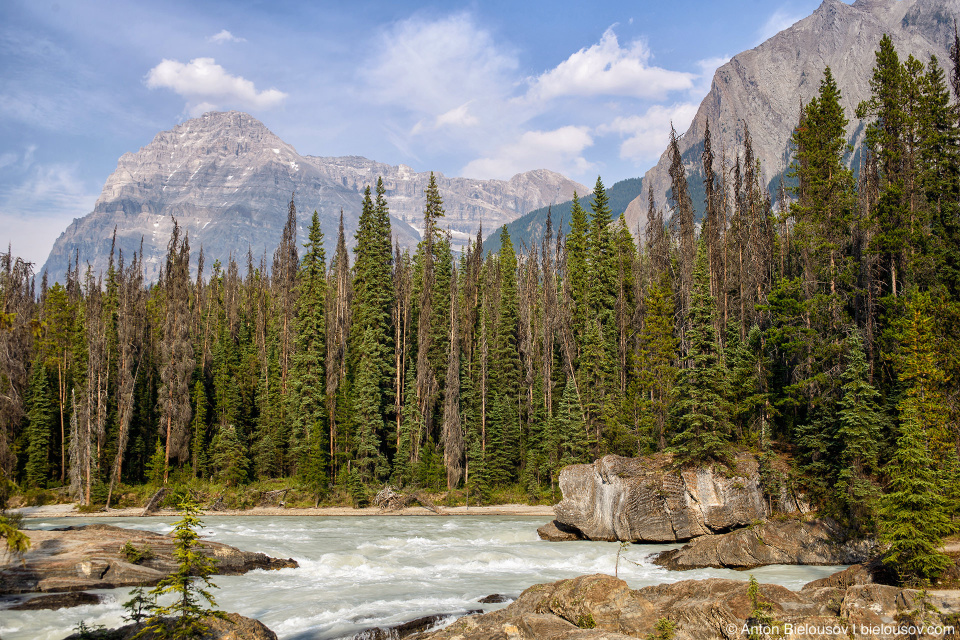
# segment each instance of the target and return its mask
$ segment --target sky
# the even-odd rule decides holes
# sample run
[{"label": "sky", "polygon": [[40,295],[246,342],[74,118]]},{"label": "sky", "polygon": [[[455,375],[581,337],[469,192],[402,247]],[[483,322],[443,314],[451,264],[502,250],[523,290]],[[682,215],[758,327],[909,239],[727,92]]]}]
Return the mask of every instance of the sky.
[{"label": "sky", "polygon": [[0,243],[25,259],[42,266],[54,241],[73,219],[89,214],[121,155],[147,145],[157,133],[207,111],[235,109],[250,113],[303,155],[358,156],[452,176],[507,179],[519,172],[546,167],[592,186],[599,174],[607,185],[643,174],[665,149],[671,123],[683,133],[709,89],[714,70],[738,52],[751,48],[815,10],[818,0],[690,0],[588,3],[568,0],[414,2],[371,0],[296,2],[277,0],[186,1],[4,0],[0,4]]}]

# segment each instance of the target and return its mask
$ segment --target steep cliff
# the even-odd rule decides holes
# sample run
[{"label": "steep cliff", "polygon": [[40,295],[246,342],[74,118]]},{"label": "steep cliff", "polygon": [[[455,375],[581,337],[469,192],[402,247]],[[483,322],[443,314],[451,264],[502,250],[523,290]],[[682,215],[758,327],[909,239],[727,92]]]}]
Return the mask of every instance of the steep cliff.
[{"label": "steep cliff", "polygon": [[[709,94],[703,100],[693,121],[679,142],[696,208],[703,209],[701,159],[703,133],[709,120],[714,150],[719,160],[722,148],[729,169],[736,154],[742,153],[744,122],[749,128],[755,154],[762,164],[764,183],[771,184],[789,164],[789,140],[800,114],[800,105],[815,96],[825,67],[829,65],[842,93],[842,104],[850,121],[847,133],[854,145],[862,140],[864,124],[853,115],[857,104],[871,95],[869,86],[879,41],[884,34],[889,34],[902,58],[911,54],[925,63],[933,53],[945,68],[948,64],[949,47],[953,38],[953,18],[960,13],[960,0],[859,0],[849,5],[839,0],[825,0],[815,12],[752,49],[736,55],[716,71]],[[630,230],[646,226],[646,189],[652,184],[657,206],[668,207],[670,157],[665,150],[657,165],[644,174],[644,191],[626,212]]]}]

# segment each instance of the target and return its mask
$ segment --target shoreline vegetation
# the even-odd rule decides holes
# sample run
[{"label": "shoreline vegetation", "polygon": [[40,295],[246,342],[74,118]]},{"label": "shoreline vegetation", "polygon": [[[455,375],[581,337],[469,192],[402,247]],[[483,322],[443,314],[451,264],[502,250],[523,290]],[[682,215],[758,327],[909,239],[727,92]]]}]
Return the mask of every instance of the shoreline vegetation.
[{"label": "shoreline vegetation", "polygon": [[[504,504],[498,505],[439,507],[440,514],[419,505],[396,510],[385,510],[375,507],[350,507],[344,506],[322,507],[253,507],[246,509],[231,509],[220,511],[204,510],[203,517],[230,516],[318,516],[322,517],[345,516],[541,516],[553,518],[554,514],[552,506],[540,505]],[[13,509],[9,511],[18,514],[24,519],[65,518],[133,518],[142,516],[143,507],[129,507],[98,511],[85,512],[77,510],[77,503],[70,503]],[[179,517],[178,510],[165,508],[148,513],[148,517]]]}]

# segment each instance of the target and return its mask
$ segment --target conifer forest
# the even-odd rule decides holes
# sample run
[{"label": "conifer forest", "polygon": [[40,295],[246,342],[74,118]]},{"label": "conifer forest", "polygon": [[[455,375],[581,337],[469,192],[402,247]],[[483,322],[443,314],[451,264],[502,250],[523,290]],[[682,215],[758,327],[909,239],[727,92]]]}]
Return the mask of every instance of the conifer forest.
[{"label": "conifer forest", "polygon": [[[194,477],[233,486],[268,478],[290,478],[322,498],[338,487],[359,498],[384,485],[468,491],[472,502],[484,502],[496,488],[516,487],[534,501],[555,501],[559,469],[612,453],[631,456],[670,452],[677,464],[724,463],[745,448],[757,454],[769,491],[787,481],[823,512],[860,531],[917,531],[915,538],[951,533],[960,515],[960,74],[958,46],[948,65],[901,56],[887,37],[878,44],[869,100],[845,114],[837,81],[825,68],[816,96],[801,107],[792,139],[791,164],[772,185],[764,185],[745,122],[739,149],[717,149],[707,129],[698,148],[703,185],[691,184],[673,131],[670,207],[655,207],[652,187],[646,229],[631,229],[612,211],[599,177],[587,209],[575,198],[569,220],[548,219],[543,240],[532,246],[516,246],[503,228],[498,254],[485,252],[481,233],[461,255],[452,252],[436,181],[427,189],[420,244],[412,255],[392,245],[388,202],[382,182],[368,186],[355,239],[323,237],[316,212],[305,238],[297,229],[296,197],[291,198],[284,235],[272,256],[243,255],[211,264],[176,224],[159,280],[146,283],[139,257],[116,252],[106,273],[95,273],[76,259],[67,274],[34,274],[31,266],[7,252],[0,273],[0,467],[21,489],[62,487],[82,503],[111,504],[121,486],[183,482]],[[845,130],[851,117],[864,121],[865,144],[851,148]]]}]

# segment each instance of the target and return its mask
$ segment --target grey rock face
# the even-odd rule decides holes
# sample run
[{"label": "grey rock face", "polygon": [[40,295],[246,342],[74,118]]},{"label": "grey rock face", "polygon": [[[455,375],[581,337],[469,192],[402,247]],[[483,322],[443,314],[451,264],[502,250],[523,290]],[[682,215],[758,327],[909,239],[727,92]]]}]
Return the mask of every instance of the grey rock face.
[{"label": "grey rock face", "polygon": [[[765,184],[789,166],[788,142],[799,117],[800,104],[816,96],[825,66],[829,65],[842,93],[842,104],[850,121],[846,132],[855,145],[863,138],[863,124],[853,114],[858,103],[870,97],[869,83],[880,38],[889,33],[902,60],[911,54],[925,63],[933,53],[945,68],[953,35],[953,16],[960,14],[960,0],[858,0],[849,6],[840,0],[825,0],[815,12],[751,50],[740,53],[716,71],[711,88],[680,143],[689,181],[702,181],[700,152],[706,121],[710,123],[713,148],[719,162],[721,149],[725,151],[729,169],[735,154],[742,153],[743,122],[749,127],[755,155],[761,161]],[[626,213],[629,228],[646,227],[646,188],[652,183],[656,204],[669,212],[668,200],[670,159],[666,150],[657,164],[644,175],[644,192]],[[703,202],[694,205],[702,210]]]},{"label": "grey rock face", "polygon": [[[675,542],[745,526],[769,516],[769,509],[760,486],[757,461],[750,455],[737,456],[734,473],[722,473],[711,466],[672,471],[670,457],[632,458],[609,455],[590,465],[571,465],[561,471],[559,482],[564,499],[554,507],[557,522],[580,531],[589,540],[645,542]],[[802,506],[785,494],[773,510],[788,512],[800,510]]]},{"label": "grey rock face", "polygon": [[[414,226],[421,220],[429,173],[417,173],[405,165],[392,166],[357,157],[323,158],[301,155],[249,114],[234,112],[211,112],[158,134],[149,145],[120,157],[116,171],[109,177],[92,213],[73,222],[57,240],[45,265],[52,281],[62,280],[68,264],[78,253],[81,265],[91,262],[95,272],[105,270],[113,231],[117,229],[117,246],[128,259],[142,247],[147,279],[154,279],[163,263],[174,217],[188,233],[195,265],[200,246],[204,249],[207,274],[216,258],[225,264],[231,253],[243,266],[249,251],[257,264],[265,254],[269,266],[286,220],[288,204],[293,193],[298,211],[298,238],[305,239],[314,209],[319,213],[329,257],[335,245],[341,209],[350,246],[362,206],[362,190],[383,176],[395,241],[403,247],[414,247],[420,238]],[[465,244],[481,224],[489,230],[543,205],[569,200],[574,190],[585,187],[552,172],[542,170],[519,174],[508,181],[437,177],[447,216],[440,226],[449,226],[455,247]]]}]

